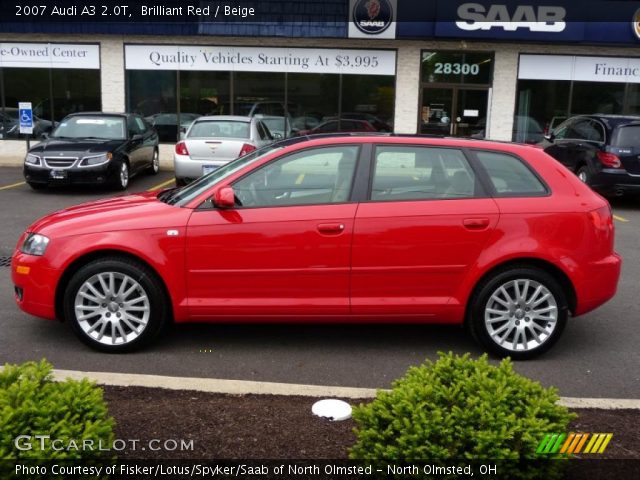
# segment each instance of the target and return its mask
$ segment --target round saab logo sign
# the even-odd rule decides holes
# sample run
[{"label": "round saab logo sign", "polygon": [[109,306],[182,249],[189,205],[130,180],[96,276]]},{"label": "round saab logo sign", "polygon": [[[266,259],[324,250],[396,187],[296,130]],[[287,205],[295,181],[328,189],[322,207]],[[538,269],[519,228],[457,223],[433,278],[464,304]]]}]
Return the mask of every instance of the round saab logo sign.
[{"label": "round saab logo sign", "polygon": [[633,31],[637,38],[640,39],[640,9],[638,9],[635,13],[633,17],[632,26]]},{"label": "round saab logo sign", "polygon": [[358,0],[353,7],[353,22],[360,31],[367,34],[378,34],[384,32],[392,22],[393,14],[392,6],[388,0]]}]

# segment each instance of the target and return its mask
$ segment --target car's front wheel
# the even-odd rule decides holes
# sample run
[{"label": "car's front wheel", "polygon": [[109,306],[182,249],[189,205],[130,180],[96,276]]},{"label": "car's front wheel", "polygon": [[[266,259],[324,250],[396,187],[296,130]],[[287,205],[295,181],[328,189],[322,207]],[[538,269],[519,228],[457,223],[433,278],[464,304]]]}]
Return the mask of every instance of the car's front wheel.
[{"label": "car's front wheel", "polygon": [[559,338],[566,324],[568,313],[568,307],[565,293],[555,278],[545,271],[534,267],[520,266],[500,271],[483,281],[478,287],[471,301],[470,310],[469,326],[473,335],[485,348],[502,357],[510,356],[514,359],[525,359],[532,358],[548,350]]},{"label": "car's front wheel", "polygon": [[138,349],[154,338],[168,322],[168,307],[166,297],[159,279],[147,266],[134,260],[117,257],[109,257],[93,261],[82,267],[74,274],[66,288],[64,296],[64,314],[74,332],[83,342],[97,350],[108,352],[120,352]]},{"label": "car's front wheel", "polygon": [[148,169],[148,173],[154,175],[158,173],[159,173],[160,167],[159,154],[159,150],[156,148],[154,151],[153,156],[151,162],[151,164]]},{"label": "car's front wheel", "polygon": [[129,167],[127,162],[123,160],[117,167],[116,172],[112,181],[113,186],[118,190],[126,190],[129,184],[130,176]]}]

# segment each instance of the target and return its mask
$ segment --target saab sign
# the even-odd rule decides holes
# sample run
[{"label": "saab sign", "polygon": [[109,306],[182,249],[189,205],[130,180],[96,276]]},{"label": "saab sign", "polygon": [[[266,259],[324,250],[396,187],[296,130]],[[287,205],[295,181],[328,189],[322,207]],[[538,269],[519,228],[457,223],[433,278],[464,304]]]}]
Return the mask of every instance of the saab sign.
[{"label": "saab sign", "polygon": [[349,13],[350,15],[348,32],[350,38],[371,38],[394,39],[396,32],[396,19],[397,0],[350,0]]},{"label": "saab sign", "polygon": [[460,20],[455,23],[458,28],[467,31],[475,31],[479,30],[488,31],[497,28],[512,32],[522,29],[527,29],[532,32],[561,32],[565,30],[566,24],[565,20],[566,14],[565,8],[558,6],[535,6],[527,5],[509,6],[501,4],[493,4],[487,7],[478,3],[464,3],[457,8],[457,15]]}]

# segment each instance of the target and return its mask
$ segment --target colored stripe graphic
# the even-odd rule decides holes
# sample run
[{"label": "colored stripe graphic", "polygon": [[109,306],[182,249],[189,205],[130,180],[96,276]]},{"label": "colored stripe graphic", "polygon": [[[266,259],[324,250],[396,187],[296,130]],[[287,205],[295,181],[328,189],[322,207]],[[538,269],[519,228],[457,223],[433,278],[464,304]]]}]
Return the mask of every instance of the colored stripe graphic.
[{"label": "colored stripe graphic", "polygon": [[[583,453],[588,454],[602,454],[613,437],[613,433],[596,433],[592,434],[586,433],[571,433],[569,434],[546,434],[536,449],[536,454],[554,454],[558,453],[566,455]],[[583,450],[585,443],[587,447]]]}]

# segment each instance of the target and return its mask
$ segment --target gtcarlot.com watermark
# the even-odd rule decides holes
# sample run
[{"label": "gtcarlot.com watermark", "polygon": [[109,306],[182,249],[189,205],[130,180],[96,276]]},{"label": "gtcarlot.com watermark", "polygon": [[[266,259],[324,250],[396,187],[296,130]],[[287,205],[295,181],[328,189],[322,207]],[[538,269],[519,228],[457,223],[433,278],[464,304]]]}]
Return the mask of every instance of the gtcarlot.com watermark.
[{"label": "gtcarlot.com watermark", "polygon": [[49,435],[20,435],[14,438],[14,445],[17,450],[23,451],[36,450],[45,451],[49,450],[60,451],[102,451],[106,452],[133,451],[194,451],[194,440],[174,439],[151,439],[147,440],[135,439],[116,439],[111,442],[97,441],[90,439],[81,439],[83,440],[54,438]]}]

